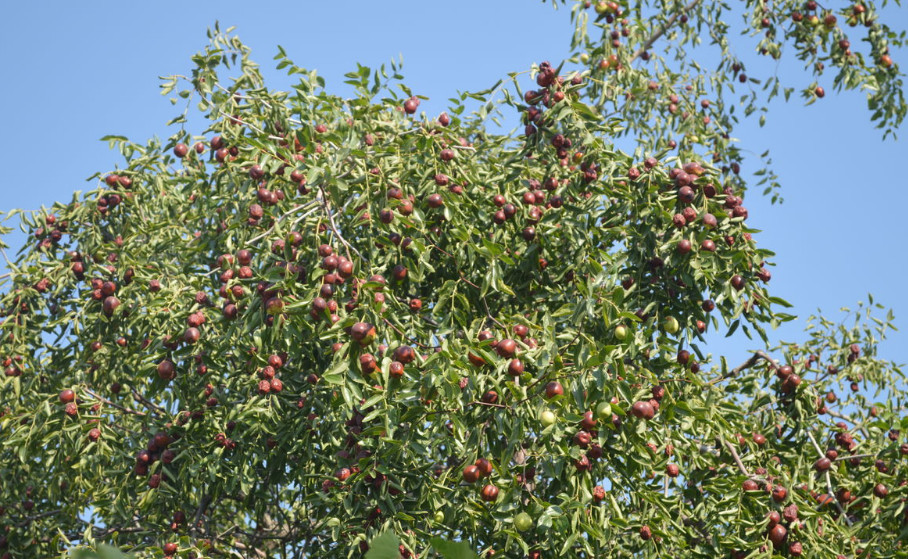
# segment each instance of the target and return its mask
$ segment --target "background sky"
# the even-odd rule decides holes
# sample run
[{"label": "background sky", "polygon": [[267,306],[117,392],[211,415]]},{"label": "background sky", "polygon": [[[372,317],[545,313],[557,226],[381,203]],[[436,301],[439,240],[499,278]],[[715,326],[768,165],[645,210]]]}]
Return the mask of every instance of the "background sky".
[{"label": "background sky", "polygon": [[[281,44],[297,65],[316,70],[328,80],[328,90],[344,94],[343,74],[354,69],[356,62],[373,67],[403,56],[403,74],[414,93],[430,97],[419,106],[430,115],[438,114],[458,91],[484,89],[511,71],[522,71],[543,60],[560,61],[567,56],[571,31],[567,9],[553,10],[551,4],[528,0],[277,2],[250,3],[224,0],[216,2],[4,2],[0,12],[0,63],[6,78],[0,92],[0,170],[0,212],[13,208],[35,209],[92,187],[84,180],[95,172],[112,170],[121,158],[98,139],[107,134],[124,135],[137,142],[173,133],[163,125],[181,111],[159,94],[159,76],[189,73],[190,57],[206,45],[205,31],[218,19],[222,29],[235,25],[238,36],[249,46],[273,88],[286,89],[290,84],[271,59]],[[774,337],[796,342],[808,316],[820,309],[837,319],[840,306],[852,306],[872,293],[877,301],[894,310],[899,331],[880,347],[882,357],[908,364],[908,218],[907,142],[908,126],[902,127],[899,141],[882,141],[882,133],[873,127],[861,93],[834,94],[830,77],[821,82],[828,96],[806,109],[795,95],[791,103],[773,102],[765,128],[752,123],[739,126],[736,135],[754,155],[770,149],[786,202],[773,206],[754,189],[746,198],[750,226],[764,230],[756,238],[761,246],[776,251],[770,291],[794,304],[793,312],[804,318],[775,332]],[[739,336],[732,340],[713,340],[707,350],[728,356],[730,365],[740,363],[757,344]],[[889,25],[908,30],[908,8],[892,7],[885,12]],[[778,71],[797,78],[802,65],[791,58],[778,64]],[[896,63],[908,68],[908,50],[893,52]],[[752,47],[747,38],[736,49],[741,57]],[[813,79],[805,76],[786,85],[805,86]],[[15,246],[23,239],[22,235],[5,239]]]}]

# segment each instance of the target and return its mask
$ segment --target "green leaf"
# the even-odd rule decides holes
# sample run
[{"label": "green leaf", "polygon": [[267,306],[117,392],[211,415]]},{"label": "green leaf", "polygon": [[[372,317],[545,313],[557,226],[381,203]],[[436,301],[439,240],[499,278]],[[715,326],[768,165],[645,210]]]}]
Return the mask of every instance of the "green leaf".
[{"label": "green leaf", "polygon": [[445,559],[478,559],[478,555],[473,551],[467,543],[462,541],[458,542],[453,542],[437,538],[430,539],[430,543],[435,550]]},{"label": "green leaf", "polygon": [[104,544],[100,544],[97,549],[100,559],[125,559],[129,557],[117,548],[109,545]]},{"label": "green leaf", "polygon": [[400,559],[400,553],[399,548],[400,542],[398,537],[392,532],[385,532],[378,536],[371,541],[369,546],[369,550],[366,554],[366,559]]}]

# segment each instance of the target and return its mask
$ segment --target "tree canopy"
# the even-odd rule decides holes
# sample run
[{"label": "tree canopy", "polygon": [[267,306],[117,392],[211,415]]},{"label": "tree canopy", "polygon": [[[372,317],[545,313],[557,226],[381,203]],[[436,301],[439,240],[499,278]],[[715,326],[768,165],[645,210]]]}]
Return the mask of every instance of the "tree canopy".
[{"label": "tree canopy", "polygon": [[[812,77],[833,71],[835,88],[865,89],[872,120],[893,135],[906,114],[901,73],[888,52],[904,39],[878,19],[875,4],[749,1],[733,8],[715,0],[570,3],[572,57],[512,73],[485,91],[460,94],[440,116],[419,113],[420,97],[406,86],[395,62],[377,69],[359,66],[347,75],[352,97],[334,95],[316,72],[296,65],[280,47],[275,64],[296,80],[291,92],[271,90],[239,37],[215,25],[189,74],[165,79],[162,92],[186,110],[170,122],[172,135],[142,143],[108,135],[123,161],[93,177],[92,189],[37,212],[11,211],[31,238],[11,259],[0,284],[0,480],[0,552],[4,558],[133,554],[137,557],[544,557],[905,557],[908,538],[908,423],[902,370],[876,354],[893,317],[870,299],[846,324],[815,317],[799,343],[770,347],[765,330],[793,318],[769,287],[773,254],[749,225],[744,196],[755,185],[775,199],[782,193],[769,167],[761,168],[762,183],[748,185],[740,170],[744,153],[731,135],[740,118],[762,118],[768,99],[796,91],[776,77],[752,77],[732,47],[803,59]],[[758,349],[742,364],[708,353],[707,332],[751,337]],[[809,103],[827,94],[815,82],[798,88]],[[517,117],[519,129],[503,133],[495,122]],[[634,141],[633,154],[615,147],[621,137]]]}]

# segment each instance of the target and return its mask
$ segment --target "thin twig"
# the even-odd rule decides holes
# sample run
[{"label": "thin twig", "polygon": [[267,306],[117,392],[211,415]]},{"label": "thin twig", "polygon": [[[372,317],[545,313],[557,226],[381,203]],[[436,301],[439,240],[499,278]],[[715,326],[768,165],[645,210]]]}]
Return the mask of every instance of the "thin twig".
[{"label": "thin twig", "polygon": [[20,527],[24,527],[28,525],[35,520],[46,517],[55,515],[60,513],[63,509],[55,509],[57,510],[48,511],[25,517],[22,521],[13,526]]},{"label": "thin twig", "polygon": [[354,247],[352,247],[340,233],[335,222],[333,213],[330,208],[327,196],[323,187],[320,183],[319,188],[321,195],[321,201],[326,214],[329,220],[329,225],[332,231],[345,247],[347,251],[347,258],[352,261],[352,257],[350,253],[351,249],[359,257],[360,261],[364,260],[359,251]]},{"label": "thin twig", "polygon": [[754,366],[760,359],[767,361],[774,370],[778,367],[772,358],[768,354],[761,350],[758,350],[746,361],[742,364],[729,371],[725,374],[709,382],[709,384],[713,385],[732,377],[736,376],[744,370]]},{"label": "thin twig", "polygon": [[148,400],[134,389],[132,389],[131,392],[134,398],[150,409],[158,416],[165,415],[166,411],[161,407]]},{"label": "thin twig", "polygon": [[383,317],[382,320],[399,334],[412,344],[417,346],[423,349],[433,349],[433,347],[421,343],[415,339],[410,337],[404,333],[401,329],[394,324],[388,319]]},{"label": "thin twig", "polygon": [[876,454],[860,454],[858,455],[839,456],[833,461],[835,462],[844,460],[864,458],[867,457],[876,457]]},{"label": "thin twig", "polygon": [[[276,218],[274,224],[267,231],[245,242],[249,245],[267,236],[273,232],[283,219],[292,214],[308,206],[317,204],[318,203],[314,200],[304,204],[298,205]],[[317,210],[316,206],[313,210],[306,212],[298,219],[302,219]],[[298,222],[294,220],[294,224]]]},{"label": "thin twig", "polygon": [[110,400],[99,395],[89,388],[85,388],[85,391],[96,399],[104,403],[122,411],[129,414],[140,416],[146,416],[147,414],[115,403]]},{"label": "thin twig", "polygon": [[693,0],[679,11],[672,14],[667,21],[660,26],[653,33],[634,54],[631,58],[629,62],[633,62],[645,52],[650,49],[657,40],[667,32],[667,31],[681,15],[685,14],[694,8],[702,0]]}]

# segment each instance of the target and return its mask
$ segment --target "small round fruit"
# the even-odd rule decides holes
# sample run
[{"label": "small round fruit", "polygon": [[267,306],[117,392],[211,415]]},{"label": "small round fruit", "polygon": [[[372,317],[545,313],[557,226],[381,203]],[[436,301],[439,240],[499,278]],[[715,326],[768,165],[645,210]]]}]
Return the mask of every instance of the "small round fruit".
[{"label": "small round fruit", "polygon": [[609,402],[604,401],[599,403],[596,409],[596,415],[602,420],[607,420],[611,419],[612,413],[612,408]]},{"label": "small round fruit", "polygon": [[511,339],[503,339],[498,343],[496,347],[496,351],[501,357],[508,358],[514,357],[517,351],[517,345],[515,341]]},{"label": "small round fruit", "polygon": [[462,475],[464,480],[468,483],[474,483],[480,479],[481,475],[479,468],[475,465],[467,465],[463,470]]},{"label": "small round fruit", "polygon": [[481,497],[483,501],[489,502],[493,502],[497,500],[499,492],[499,490],[496,486],[492,485],[487,485],[482,488],[481,493]]},{"label": "small round fruit", "polygon": [[542,424],[546,427],[553,425],[557,420],[556,415],[552,411],[548,410],[544,410],[540,415],[540,420]]},{"label": "small round fruit", "polygon": [[445,518],[444,512],[440,511],[436,511],[434,515],[434,519],[435,523],[440,523],[444,522]]},{"label": "small round fruit", "polygon": [[564,389],[560,382],[556,381],[552,381],[546,384],[545,391],[545,395],[547,399],[551,399],[564,394]]},{"label": "small round fruit", "polygon": [[179,158],[184,158],[188,154],[189,150],[188,146],[182,143],[178,143],[173,149],[173,153]]},{"label": "small round fruit", "polygon": [[618,325],[613,332],[617,340],[623,341],[627,339],[628,334],[628,330],[626,326],[622,325]]},{"label": "small round fruit", "polygon": [[362,346],[366,346],[370,344],[374,341],[376,334],[376,328],[371,324],[362,322],[358,322],[351,327],[350,336]]},{"label": "small round fruit", "polygon": [[521,512],[514,517],[514,525],[517,530],[521,532],[527,531],[533,527],[534,522],[530,515],[525,512]]},{"label": "small round fruit", "polygon": [[630,414],[638,418],[647,420],[653,418],[655,414],[655,411],[650,403],[645,401],[636,401],[631,408]]},{"label": "small round fruit", "polygon": [[784,501],[787,497],[788,493],[786,488],[780,485],[775,485],[772,490],[772,499],[776,502],[780,503]]},{"label": "small round fruit", "polygon": [[492,465],[490,461],[484,458],[480,458],[475,461],[475,465],[479,470],[482,475],[488,477],[493,473],[493,469]]},{"label": "small round fruit", "polygon": [[678,321],[675,317],[671,317],[664,318],[663,324],[663,328],[667,333],[672,334],[676,334],[680,329],[680,325]]},{"label": "small round fruit", "polygon": [[60,392],[59,397],[60,403],[67,404],[75,400],[75,394],[73,390],[66,389]]},{"label": "small round fruit", "polygon": [[778,524],[769,531],[769,539],[772,543],[775,549],[781,549],[786,539],[787,535],[787,529],[783,524]]}]

